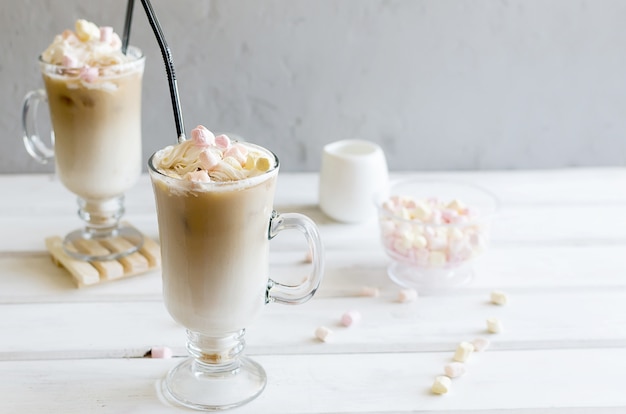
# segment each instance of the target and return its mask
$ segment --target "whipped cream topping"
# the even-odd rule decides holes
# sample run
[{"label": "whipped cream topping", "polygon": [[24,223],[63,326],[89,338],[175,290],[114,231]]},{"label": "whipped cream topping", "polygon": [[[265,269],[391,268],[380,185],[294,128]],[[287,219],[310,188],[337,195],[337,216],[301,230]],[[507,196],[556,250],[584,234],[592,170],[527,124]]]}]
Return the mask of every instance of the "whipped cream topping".
[{"label": "whipped cream topping", "polygon": [[55,36],[54,40],[42,54],[42,60],[47,63],[62,66],[68,69],[77,69],[87,82],[93,81],[97,76],[97,72],[89,68],[101,68],[135,60],[136,56],[124,55],[121,50],[122,43],[119,36],[115,33],[111,27],[104,26],[100,27],[83,19],[78,19],[75,24],[75,30],[66,30],[61,34]]},{"label": "whipped cream topping", "polygon": [[171,177],[194,182],[225,182],[236,181],[257,176],[269,171],[273,166],[267,154],[257,150],[250,146],[235,141],[231,141],[229,137],[223,134],[216,136],[204,126],[200,125],[192,130],[192,138],[176,145],[166,147],[158,152],[155,158],[155,167],[161,172]]}]

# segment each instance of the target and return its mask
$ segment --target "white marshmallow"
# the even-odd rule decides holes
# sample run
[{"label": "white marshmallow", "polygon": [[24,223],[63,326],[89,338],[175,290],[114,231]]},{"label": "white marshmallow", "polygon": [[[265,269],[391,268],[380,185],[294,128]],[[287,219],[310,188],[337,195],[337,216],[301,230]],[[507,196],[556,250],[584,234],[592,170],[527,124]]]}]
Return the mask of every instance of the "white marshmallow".
[{"label": "white marshmallow", "polygon": [[421,221],[428,221],[431,216],[432,212],[431,208],[425,203],[423,202],[417,202],[413,211],[413,217],[416,218]]},{"label": "white marshmallow", "polygon": [[506,293],[502,291],[496,290],[491,292],[490,297],[492,303],[497,305],[501,305],[502,306],[507,304],[508,302],[508,297]]},{"label": "white marshmallow", "polygon": [[75,29],[76,35],[80,40],[84,42],[92,40],[99,40],[101,35],[100,28],[93,23],[83,19],[78,19],[75,24]]},{"label": "white marshmallow", "polygon": [[330,340],[333,333],[330,329],[324,326],[320,326],[315,330],[315,334],[316,338],[323,342],[327,342]]},{"label": "white marshmallow", "polygon": [[360,296],[369,297],[378,297],[380,294],[379,289],[375,287],[365,286],[363,287],[362,287],[359,293]]},{"label": "white marshmallow", "polygon": [[269,170],[271,166],[270,161],[267,157],[261,157],[257,159],[255,164],[255,168],[260,171],[267,171]]},{"label": "white marshmallow", "polygon": [[453,360],[459,362],[465,362],[469,357],[474,350],[474,348],[473,344],[469,342],[463,341],[458,346],[453,357]]},{"label": "white marshmallow", "polygon": [[450,378],[446,376],[436,376],[433,384],[431,388],[432,393],[440,395],[445,394],[449,391],[452,383]]},{"label": "white marshmallow", "polygon": [[448,203],[447,208],[448,209],[454,210],[458,212],[458,213],[462,213],[465,212],[466,208],[465,204],[460,201],[455,199]]},{"label": "white marshmallow", "polygon": [[445,253],[440,251],[431,251],[429,255],[429,264],[432,266],[436,267],[443,266],[446,262],[447,258]]},{"label": "white marshmallow", "polygon": [[502,330],[502,326],[501,321],[497,318],[493,317],[486,319],[487,329],[490,333],[500,333]]}]

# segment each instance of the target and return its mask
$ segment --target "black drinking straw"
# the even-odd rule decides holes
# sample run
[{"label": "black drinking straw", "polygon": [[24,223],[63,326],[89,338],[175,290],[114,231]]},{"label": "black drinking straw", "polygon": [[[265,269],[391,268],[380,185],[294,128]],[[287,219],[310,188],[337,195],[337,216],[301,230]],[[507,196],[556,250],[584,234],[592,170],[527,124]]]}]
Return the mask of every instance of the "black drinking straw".
[{"label": "black drinking straw", "polygon": [[123,35],[122,42],[122,52],[126,56],[129,43],[131,25],[134,6],[134,0],[128,0],[125,18]]},{"label": "black drinking straw", "polygon": [[184,127],[175,73],[172,55],[162,32],[160,25],[151,5],[149,0],[141,0],[142,3],[150,24],[157,39],[162,54],[166,69],[174,115],[178,137],[178,142],[184,141],[185,139]]}]

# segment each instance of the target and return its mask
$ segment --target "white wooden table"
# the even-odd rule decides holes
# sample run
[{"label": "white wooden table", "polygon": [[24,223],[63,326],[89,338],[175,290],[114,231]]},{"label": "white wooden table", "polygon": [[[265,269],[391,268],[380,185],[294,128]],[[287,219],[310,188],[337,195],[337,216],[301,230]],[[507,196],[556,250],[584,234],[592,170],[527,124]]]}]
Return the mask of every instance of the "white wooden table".
[{"label": "white wooden table", "polygon": [[[492,247],[476,264],[477,276],[470,286],[443,296],[425,296],[405,305],[394,301],[399,289],[386,276],[387,259],[380,246],[376,221],[360,225],[343,225],[326,219],[317,207],[317,174],[280,174],[276,206],[279,211],[299,211],[311,216],[319,225],[326,249],[326,276],[316,298],[297,308],[271,304],[247,335],[247,352],[265,367],[269,386],[258,399],[232,413],[404,413],[408,412],[485,413],[626,413],[626,170],[614,168],[523,172],[412,174],[445,177],[479,184],[496,194],[503,205],[494,225]],[[186,411],[160,402],[156,389],[159,379],[184,356],[184,331],[168,315],[161,301],[160,272],[78,290],[67,273],[52,263],[44,248],[44,237],[63,234],[79,225],[74,199],[53,176],[44,175],[0,176],[0,413],[170,413]],[[483,335],[486,317],[498,316],[506,327],[504,333],[490,336],[491,348],[470,358],[467,375],[453,380],[451,393],[439,397],[428,392],[435,376],[439,375],[459,342]],[[127,197],[127,219],[151,237],[157,238],[156,214],[149,179],[145,176]],[[278,275],[306,273],[304,245],[281,235],[272,242],[272,269]],[[338,319],[348,309],[357,309],[364,315],[359,326],[339,328]],[[511,303],[503,308],[488,304],[489,293],[496,288],[507,291]],[[175,351],[172,360],[143,357],[154,346],[168,346]],[[315,341],[313,331],[322,324],[334,328],[334,343]],[[369,298],[355,296],[362,286],[379,286],[381,297]]]}]

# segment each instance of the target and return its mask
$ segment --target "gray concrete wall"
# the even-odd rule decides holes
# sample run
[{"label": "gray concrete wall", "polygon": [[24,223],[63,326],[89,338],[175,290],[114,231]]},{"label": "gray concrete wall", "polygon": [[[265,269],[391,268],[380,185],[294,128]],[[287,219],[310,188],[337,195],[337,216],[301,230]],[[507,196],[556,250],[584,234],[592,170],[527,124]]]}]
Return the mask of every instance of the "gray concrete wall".
[{"label": "gray concrete wall", "polygon": [[[200,122],[213,130],[233,131],[278,153],[286,171],[311,171],[319,169],[321,146],[338,139],[359,138],[379,142],[386,152],[391,170],[548,168],[570,166],[624,165],[626,148],[626,2],[617,0],[258,0],[152,0],[174,56],[187,131]],[[0,74],[3,92],[0,96],[0,125],[2,144],[0,173],[52,171],[30,160],[21,143],[20,113],[22,96],[30,89],[42,85],[34,60],[52,38],[79,18],[113,26],[121,33],[126,1],[2,0],[0,19]],[[144,49],[148,60],[145,74],[143,123],[145,159],[156,149],[176,141],[176,136],[163,63],[140,3],[136,0],[132,42]]]}]

